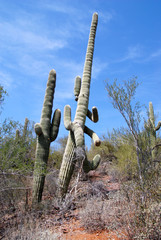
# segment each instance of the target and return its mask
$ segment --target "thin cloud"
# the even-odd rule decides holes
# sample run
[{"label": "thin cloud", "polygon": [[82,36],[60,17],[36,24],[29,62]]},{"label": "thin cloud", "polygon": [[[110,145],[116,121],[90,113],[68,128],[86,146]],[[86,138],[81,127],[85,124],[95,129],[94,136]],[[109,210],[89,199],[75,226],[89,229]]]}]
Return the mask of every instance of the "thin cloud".
[{"label": "thin cloud", "polygon": [[108,67],[108,63],[106,62],[102,62],[97,58],[95,58],[93,63],[92,72],[92,78],[96,79],[101,72],[106,68]]},{"label": "thin cloud", "polygon": [[113,18],[115,14],[114,12],[99,12],[99,18],[104,22],[102,23],[107,23],[111,21]]},{"label": "thin cloud", "polygon": [[48,69],[49,68],[47,63],[45,61],[39,60],[35,58],[31,55],[23,55],[20,62],[19,63],[20,70],[24,72],[28,75],[35,76],[39,75],[43,76],[47,74],[46,73]]},{"label": "thin cloud", "polygon": [[3,23],[0,23],[0,39],[1,45],[6,45],[11,44],[8,46],[12,47],[16,47],[17,46],[21,47],[21,46],[29,48],[27,49],[30,50],[37,50],[35,49],[44,50],[53,50],[62,48],[66,45],[66,41],[64,39],[60,39],[55,37],[52,40],[47,37],[48,36],[43,36],[39,34],[35,34],[35,33],[30,31],[24,30],[22,26],[14,26],[14,24],[9,23],[5,22],[1,22]]},{"label": "thin cloud", "polygon": [[161,56],[161,49],[159,49],[157,50],[145,57],[143,57],[138,61],[141,63],[146,63],[152,61]]},{"label": "thin cloud", "polygon": [[70,8],[68,5],[61,1],[62,2],[58,1],[53,1],[55,2],[45,3],[43,2],[41,6],[41,7],[45,8],[50,11],[58,12],[59,13],[68,14],[68,15],[76,13],[79,10],[75,8],[70,6]]},{"label": "thin cloud", "polygon": [[9,89],[11,86],[13,82],[13,80],[11,76],[7,73],[5,73],[1,71],[0,72],[0,82],[5,88]]},{"label": "thin cloud", "polygon": [[57,90],[56,93],[56,98],[59,100],[73,99],[74,98],[73,95],[74,95],[72,91],[68,92],[67,90],[63,91],[63,89],[61,92]]},{"label": "thin cloud", "polygon": [[124,57],[118,60],[118,62],[122,62],[124,61],[137,59],[141,57],[142,56],[141,51],[141,47],[138,45],[134,45],[136,46],[132,46],[128,47],[127,53],[126,53]]},{"label": "thin cloud", "polygon": [[153,58],[161,56],[161,49],[158,49],[158,50],[151,54],[151,58]]}]

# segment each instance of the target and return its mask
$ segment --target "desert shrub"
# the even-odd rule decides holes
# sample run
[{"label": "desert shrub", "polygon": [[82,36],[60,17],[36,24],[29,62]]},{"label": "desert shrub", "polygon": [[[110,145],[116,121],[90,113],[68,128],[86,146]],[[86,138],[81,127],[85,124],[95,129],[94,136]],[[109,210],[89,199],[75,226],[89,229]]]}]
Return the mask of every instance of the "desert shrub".
[{"label": "desert shrub", "polygon": [[48,167],[49,171],[54,168],[56,169],[60,169],[61,164],[63,156],[63,155],[67,141],[67,136],[65,136],[61,138],[57,138],[59,139],[55,142],[57,143],[56,148],[55,146],[51,148],[48,161]]},{"label": "desert shrub", "polygon": [[98,197],[102,199],[108,199],[108,193],[109,193],[106,187],[102,181],[97,181],[95,182],[87,182],[83,184],[84,183],[79,183],[77,187],[78,188],[76,194],[76,198],[78,202],[79,200],[79,206],[84,206],[84,201],[88,200],[94,197]]},{"label": "desert shrub", "polygon": [[117,170],[120,171],[122,179],[123,178],[131,179],[137,176],[137,163],[136,152],[133,146],[134,145],[128,145],[130,144],[122,143],[118,148],[115,154],[116,154],[117,160]]},{"label": "desert shrub", "polygon": [[[160,233],[160,222],[161,206],[159,197],[156,202],[156,197],[152,197],[152,193],[143,194],[142,190],[136,182],[131,182],[124,185],[119,191],[115,192],[110,192],[108,195],[108,199],[103,198],[98,195],[95,195],[84,201],[85,205],[80,213],[80,220],[81,224],[86,230],[91,232],[94,231],[106,229],[110,231],[116,231],[117,235],[121,235],[123,237],[121,239],[159,239]],[[154,186],[150,187],[153,188]]]},{"label": "desert shrub", "polygon": [[94,198],[87,200],[85,207],[82,210],[80,214],[80,218],[82,226],[87,230],[91,232],[93,231],[105,229],[105,222],[103,218],[102,220],[102,214],[104,202],[100,198],[96,197],[92,197]]},{"label": "desert shrub", "polygon": [[17,209],[25,210],[28,206],[29,202],[29,197],[31,190],[31,184],[32,178],[29,176],[25,176],[20,174],[12,173],[7,173],[9,174],[4,173],[2,174],[1,172],[0,177],[0,215],[1,217],[7,213],[9,213],[13,212]]},{"label": "desert shrub", "polygon": [[[128,203],[129,209],[128,213],[130,217],[129,218],[127,222],[129,227],[127,230],[128,230],[129,237],[132,239],[159,239],[159,237],[161,233],[160,228],[160,224],[161,208],[160,199],[158,194],[159,186],[156,181],[156,186],[152,184],[150,187],[145,186],[144,192],[137,184],[133,182],[132,182],[129,184],[124,185],[122,189],[122,193],[126,198]],[[156,187],[155,192],[154,191],[153,187]]]},{"label": "desert shrub", "polygon": [[101,162],[105,162],[112,161],[116,159],[115,152],[115,147],[112,143],[108,137],[103,136],[101,140],[101,145],[99,147],[94,146],[94,144],[92,144],[87,154],[87,157],[88,155],[89,159],[93,159],[93,158],[96,154],[100,154],[101,158]]},{"label": "desert shrub", "polygon": [[[28,173],[32,171],[33,169],[34,161],[35,149],[36,139],[33,134],[33,122],[28,121],[28,122],[27,128],[24,136],[24,126],[22,125],[18,122],[10,120],[6,120],[1,124],[0,129],[0,171],[6,172],[11,171],[20,171],[24,173]],[[16,135],[16,131],[18,127],[18,131],[19,133],[17,137]]]},{"label": "desert shrub", "polygon": [[109,200],[103,200],[102,198],[98,197],[94,197],[88,200],[87,200],[85,208],[81,211],[80,216],[81,225],[88,231],[90,232],[94,232],[100,230],[116,231],[117,235],[118,236],[123,237],[120,239],[127,239],[127,235],[126,232],[123,227],[125,227],[127,222],[126,222],[128,215],[128,207],[127,203],[124,198],[121,198],[119,193],[111,193],[113,194],[109,194]]},{"label": "desert shrub", "polygon": [[[33,136],[33,123],[28,121],[26,127],[22,126],[19,122],[17,122],[10,120],[5,120],[0,126],[0,201],[1,215],[5,214],[6,212],[15,211],[15,209],[19,208],[19,204],[24,205],[24,206],[28,204],[28,196],[30,191],[31,185],[31,178],[34,162],[35,140]],[[16,131],[17,127],[19,129],[18,133],[20,134],[16,135]]]},{"label": "desert shrub", "polygon": [[53,169],[60,169],[61,164],[63,155],[61,151],[59,150],[54,150],[50,152],[48,162],[48,171],[52,170]]},{"label": "desert shrub", "polygon": [[[44,225],[44,222],[41,218],[36,215],[32,213],[25,213],[27,214],[17,216],[10,220],[8,228],[5,228],[3,232],[0,234],[4,237],[2,238],[8,240],[8,239],[19,240],[40,240],[38,239],[47,240],[54,240],[61,239],[61,233],[59,230],[55,231],[49,229],[50,223],[49,225],[46,221]],[[54,226],[54,221],[53,224]]]},{"label": "desert shrub", "polygon": [[53,170],[47,173],[45,180],[44,195],[52,197],[55,197],[56,196],[57,186],[58,174],[58,170],[54,169]]}]

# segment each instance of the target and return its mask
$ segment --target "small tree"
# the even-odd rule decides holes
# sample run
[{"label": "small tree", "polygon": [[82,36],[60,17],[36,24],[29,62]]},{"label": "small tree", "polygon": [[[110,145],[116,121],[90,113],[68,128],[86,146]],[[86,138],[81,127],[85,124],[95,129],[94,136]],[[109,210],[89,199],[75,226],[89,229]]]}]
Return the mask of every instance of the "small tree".
[{"label": "small tree", "polygon": [[1,84],[0,86],[0,106],[1,106],[4,100],[5,95],[7,95],[6,89],[5,91],[4,88]]},{"label": "small tree", "polygon": [[[4,101],[5,95],[7,95],[7,91],[3,89],[5,88],[1,85],[0,86],[0,107],[2,110],[2,105]],[[1,110],[0,113],[1,115]]]},{"label": "small tree", "polygon": [[139,128],[140,120],[140,113],[141,107],[139,103],[137,102],[133,105],[133,101],[135,97],[136,90],[139,85],[137,81],[137,77],[135,77],[128,80],[129,81],[124,81],[124,85],[122,86],[119,84],[117,84],[117,80],[114,80],[113,84],[106,83],[106,89],[109,97],[111,98],[113,107],[119,111],[123,117],[132,135],[134,142],[136,150],[137,159],[138,171],[141,184],[142,186],[143,182],[143,173],[142,168],[141,166],[144,161],[142,152],[142,148],[140,138],[140,132]]}]

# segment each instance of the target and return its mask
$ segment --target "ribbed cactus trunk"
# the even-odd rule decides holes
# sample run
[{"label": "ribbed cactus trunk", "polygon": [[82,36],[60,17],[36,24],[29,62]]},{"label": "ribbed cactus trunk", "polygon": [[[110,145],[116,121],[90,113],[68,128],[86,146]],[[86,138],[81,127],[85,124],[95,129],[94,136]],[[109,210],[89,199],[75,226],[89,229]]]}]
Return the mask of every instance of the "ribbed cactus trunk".
[{"label": "ribbed cactus trunk", "polygon": [[[85,61],[83,74],[81,87],[79,95],[76,113],[74,121],[79,123],[82,126],[86,125],[85,124],[88,108],[89,99],[90,89],[91,76],[93,59],[94,48],[95,38],[98,20],[98,15],[95,13],[93,16],[90,33],[89,38],[86,55]],[[79,144],[82,144],[82,139],[80,136],[81,140],[80,138],[81,143]]]},{"label": "ribbed cactus trunk", "polygon": [[153,160],[155,159],[157,154],[156,141],[156,130],[157,132],[160,128],[161,126],[161,122],[160,120],[155,128],[155,119],[153,107],[152,102],[149,102],[149,121],[150,125],[149,123],[150,133],[150,143],[151,147],[152,159]]},{"label": "ribbed cactus trunk", "polygon": [[27,134],[27,130],[29,122],[28,118],[25,118],[25,122],[23,132],[23,138],[25,138]]},{"label": "ribbed cactus trunk", "polygon": [[79,154],[80,154],[79,159],[81,158],[81,161],[83,161],[83,168],[85,172],[96,169],[99,164],[100,160],[100,156],[96,155],[93,161],[88,161],[85,151],[84,133],[88,134],[94,141],[95,145],[100,145],[100,141],[98,137],[92,130],[85,126],[86,116],[88,116],[92,121],[97,122],[98,120],[98,115],[97,108],[93,106],[92,113],[88,110],[89,97],[90,89],[91,76],[93,57],[95,38],[96,31],[98,19],[98,14],[94,13],[93,15],[87,50],[85,61],[82,82],[80,77],[78,76],[75,81],[75,86],[74,91],[76,99],[74,100],[78,101],[77,106],[75,117],[73,123],[71,120],[71,109],[69,105],[66,105],[64,111],[64,124],[66,129],[70,131],[65,151],[63,157],[63,159],[59,174],[59,193],[62,198],[64,197],[66,193],[74,170],[75,164]]},{"label": "ribbed cactus trunk", "polygon": [[58,133],[60,121],[61,113],[59,109],[56,109],[53,116],[52,123],[51,120],[54,94],[56,82],[56,74],[55,70],[51,70],[49,74],[44,102],[41,117],[40,123],[35,124],[35,131],[37,135],[37,141],[35,159],[34,174],[33,185],[33,189],[32,202],[35,203],[40,202],[42,198],[42,194],[44,186],[47,164],[49,153],[50,143],[56,139]]}]

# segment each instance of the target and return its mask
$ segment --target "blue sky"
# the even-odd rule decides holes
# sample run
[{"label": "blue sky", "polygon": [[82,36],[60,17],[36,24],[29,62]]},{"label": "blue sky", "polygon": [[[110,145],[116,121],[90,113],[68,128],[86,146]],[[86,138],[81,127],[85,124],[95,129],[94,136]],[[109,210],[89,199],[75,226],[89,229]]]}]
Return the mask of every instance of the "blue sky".
[{"label": "blue sky", "polygon": [[[133,76],[138,76],[138,81],[142,83],[137,92],[136,99],[147,106],[150,100],[153,102],[155,111],[161,119],[161,13],[161,0],[65,0],[4,0],[0,0],[0,82],[5,88],[9,95],[6,99],[3,111],[0,117],[2,121],[8,117],[23,123],[26,117],[33,121],[38,122],[40,121],[41,112],[49,71],[54,68],[57,73],[57,81],[54,99],[54,109],[60,108],[62,112],[62,117],[59,134],[59,138],[69,133],[64,129],[63,118],[63,110],[65,105],[68,104],[72,107],[72,118],[74,118],[76,103],[73,96],[74,80],[77,75],[82,76],[87,44],[92,16],[93,12],[98,12],[99,18],[96,37],[92,77],[91,83],[89,107],[97,106],[99,113],[99,122],[95,124],[87,120],[86,125],[96,131],[99,136],[125,124],[120,114],[112,106],[106,92],[104,80],[108,79],[112,81],[116,78],[120,81],[127,79]],[[88,137],[86,141],[89,146],[91,141]]]}]

